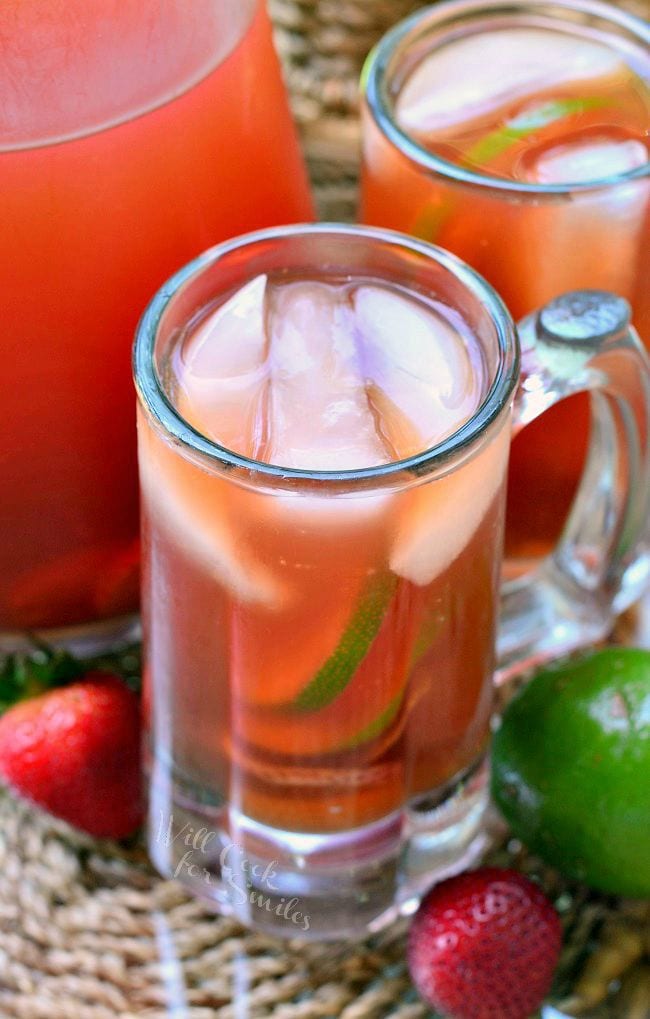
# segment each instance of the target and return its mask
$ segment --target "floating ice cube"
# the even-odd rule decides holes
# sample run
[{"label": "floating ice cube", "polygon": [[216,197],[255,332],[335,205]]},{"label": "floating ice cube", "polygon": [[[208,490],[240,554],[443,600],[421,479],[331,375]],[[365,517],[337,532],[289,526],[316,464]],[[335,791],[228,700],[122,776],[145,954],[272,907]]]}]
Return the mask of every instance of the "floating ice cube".
[{"label": "floating ice cube", "polygon": [[[376,466],[422,451],[456,430],[473,414],[483,395],[485,382],[480,352],[462,326],[457,327],[434,308],[380,284],[332,284],[319,281],[269,282],[260,276],[204,321],[176,360],[179,410],[200,430],[222,444],[268,463],[297,469],[340,471]],[[264,589],[267,602],[275,599],[253,563],[250,588],[246,555],[236,564],[240,550],[227,540],[234,521],[224,519],[218,503],[228,501],[227,495],[206,499],[190,497],[188,484],[175,486],[184,505],[174,517],[179,530],[182,515],[191,522],[197,548],[245,599]],[[315,522],[346,529],[369,525],[371,520],[398,511],[389,493],[365,491],[344,496],[289,490],[257,505],[261,526],[272,526],[274,516]]]},{"label": "floating ice cube", "polygon": [[425,482],[412,492],[398,526],[395,543],[390,556],[390,566],[395,573],[418,585],[427,585],[444,572],[469,543],[504,482],[511,437],[509,423],[505,422],[498,434],[472,459],[442,478]]},{"label": "floating ice cube", "polygon": [[464,336],[432,308],[421,306],[414,300],[380,286],[364,285],[355,290],[354,305],[360,346],[364,354],[364,370],[366,377],[372,384],[371,396],[380,414],[382,430],[392,442],[396,458],[412,455],[433,445],[452,433],[468,420],[480,402],[484,386],[483,372],[479,353],[472,359]]},{"label": "floating ice cube", "polygon": [[216,477],[212,477],[167,447],[143,420],[139,423],[138,438],[140,483],[144,500],[150,515],[164,526],[171,541],[194,559],[236,598],[245,603],[259,604],[276,609],[285,602],[285,592],[281,583],[264,564],[257,562],[249,544],[240,537],[238,530],[238,510],[231,505],[234,488]]},{"label": "floating ice cube", "polygon": [[194,376],[209,379],[221,379],[245,374],[258,367],[265,355],[266,342],[263,321],[267,277],[262,274],[246,284],[212,314],[207,319],[193,334],[183,350],[183,359],[186,370]]},{"label": "floating ice cube", "polygon": [[204,321],[184,345],[180,354],[182,363],[176,367],[180,385],[178,408],[183,416],[205,435],[232,450],[245,455],[253,454],[256,434],[262,426],[264,385],[268,372],[266,361],[268,343],[264,323],[267,277],[262,275],[250,281]]},{"label": "floating ice cube", "polygon": [[637,139],[602,135],[589,138],[579,136],[572,141],[544,146],[529,152],[525,166],[525,176],[527,181],[545,184],[559,184],[584,183],[610,177],[616,177],[645,165],[648,160],[648,150],[642,141]]},{"label": "floating ice cube", "polygon": [[624,77],[631,73],[619,55],[604,45],[572,35],[544,29],[518,28],[483,32],[453,41],[423,59],[406,82],[396,102],[396,119],[405,130],[421,134],[437,133],[461,123],[471,121],[502,105],[563,83],[575,83],[603,78]]},{"label": "floating ice cube", "polygon": [[[566,290],[586,288],[606,289],[632,300],[643,247],[644,223],[650,197],[650,179],[640,178],[582,192],[578,190],[562,201],[549,200],[517,209],[517,217],[513,216],[509,242],[502,255],[512,260],[511,266],[503,264],[522,308],[532,310]],[[540,146],[530,152],[521,169],[525,180],[542,184],[560,183],[570,185],[624,173],[646,163],[648,152],[643,142],[601,132],[590,137],[583,135],[570,143]]]},{"label": "floating ice cube", "polygon": [[355,341],[354,316],[350,306],[334,288],[317,282],[296,282],[279,287],[274,294],[270,319],[271,347],[271,391],[268,427],[269,441],[263,459],[284,466],[303,469],[342,470],[368,467],[387,462],[390,456],[377,431],[365,389],[365,382]]}]

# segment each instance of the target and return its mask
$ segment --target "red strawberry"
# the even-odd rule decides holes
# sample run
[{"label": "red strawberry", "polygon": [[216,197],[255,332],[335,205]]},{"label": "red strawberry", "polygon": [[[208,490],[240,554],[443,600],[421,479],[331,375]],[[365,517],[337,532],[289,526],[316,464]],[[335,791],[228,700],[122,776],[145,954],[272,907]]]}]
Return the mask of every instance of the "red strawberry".
[{"label": "red strawberry", "polygon": [[0,776],[17,792],[59,817],[95,836],[122,838],[132,833],[141,820],[140,726],[138,697],[117,676],[92,671],[72,684],[49,691],[13,706],[0,718]]},{"label": "red strawberry", "polygon": [[526,1019],[540,1006],[549,990],[561,948],[562,934],[559,918],[554,908],[536,885],[517,872],[493,868],[486,868],[449,879],[434,887],[426,896],[413,920],[408,939],[408,961],[412,978],[420,994],[429,1005],[453,1019]]}]

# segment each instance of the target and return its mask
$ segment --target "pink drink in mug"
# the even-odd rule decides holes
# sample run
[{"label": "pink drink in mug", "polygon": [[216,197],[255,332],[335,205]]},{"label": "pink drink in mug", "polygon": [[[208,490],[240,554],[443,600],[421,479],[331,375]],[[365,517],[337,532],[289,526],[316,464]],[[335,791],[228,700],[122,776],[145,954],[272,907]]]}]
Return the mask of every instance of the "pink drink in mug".
[{"label": "pink drink in mug", "polygon": [[[282,906],[295,898],[314,936],[361,934],[408,906],[433,875],[461,862],[476,844],[484,799],[484,757],[491,715],[506,472],[519,359],[513,325],[497,295],[469,268],[439,249],[387,232],[351,227],[292,227],[246,236],[214,249],[178,273],[153,300],[140,325],[135,354],[144,521],[145,705],[151,775],[151,852],[158,866],[246,922],[278,932],[296,933]],[[642,349],[626,328],[626,305],[606,294],[565,297],[522,325],[525,377],[516,397],[515,418],[524,422],[564,395],[573,375],[602,393],[594,452],[633,466],[604,492],[587,473],[574,533],[537,581],[506,591],[500,642],[504,670],[539,660],[592,639],[607,625],[613,601],[633,598],[649,569],[641,522],[648,504],[648,368]],[[228,892],[236,857],[259,894],[272,908]],[[589,575],[581,555],[587,536],[608,570],[602,582]],[[591,510],[603,496],[616,498],[619,509],[594,533]],[[181,866],[187,847],[178,833],[192,829],[213,833]],[[611,433],[609,398],[618,405],[631,430]],[[622,526],[628,534],[625,549],[610,540]],[[273,868],[273,887],[259,877]]]},{"label": "pink drink in mug", "polygon": [[[453,251],[482,273],[499,292],[515,317],[525,315],[568,289],[588,287],[613,291],[631,302],[635,325],[646,344],[650,343],[650,189],[648,152],[650,127],[650,27],[619,9],[589,0],[566,0],[554,5],[541,0],[521,0],[505,5],[498,0],[456,0],[419,11],[387,34],[368,61],[365,78],[361,220],[411,233]],[[526,561],[549,551],[566,518],[584,462],[589,418],[588,400],[580,397],[560,405],[518,437],[512,448],[506,534],[506,556]]]}]

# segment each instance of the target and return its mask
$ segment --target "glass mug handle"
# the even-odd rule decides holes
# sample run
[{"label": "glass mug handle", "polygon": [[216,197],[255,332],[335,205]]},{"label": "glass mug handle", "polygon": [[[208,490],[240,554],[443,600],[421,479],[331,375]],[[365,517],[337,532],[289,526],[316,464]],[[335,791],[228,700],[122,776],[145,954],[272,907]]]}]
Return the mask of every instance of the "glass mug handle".
[{"label": "glass mug handle", "polygon": [[608,635],[614,616],[640,597],[650,574],[650,362],[630,322],[630,308],[625,300],[603,291],[585,290],[564,294],[520,322],[521,376],[514,402],[513,425],[516,432],[566,396],[584,392],[591,393],[591,436],[584,472],[569,516],[556,548],[533,572],[503,585],[497,653],[497,681],[503,681],[515,672]]}]

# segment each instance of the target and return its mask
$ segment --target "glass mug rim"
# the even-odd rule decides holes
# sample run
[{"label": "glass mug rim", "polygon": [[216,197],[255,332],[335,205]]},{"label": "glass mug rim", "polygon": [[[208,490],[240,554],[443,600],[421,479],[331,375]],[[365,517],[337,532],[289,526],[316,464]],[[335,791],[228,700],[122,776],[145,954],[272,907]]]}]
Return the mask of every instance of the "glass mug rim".
[{"label": "glass mug rim", "polygon": [[403,45],[406,50],[422,29],[442,24],[449,29],[458,23],[458,17],[489,16],[499,13],[514,16],[547,9],[561,25],[560,11],[572,11],[598,17],[628,31],[641,42],[650,45],[650,27],[641,18],[597,0],[444,0],[418,10],[401,21],[386,33],[368,56],[361,76],[361,91],[373,119],[384,136],[418,169],[454,180],[459,183],[496,192],[544,197],[562,196],[575,192],[591,192],[650,176],[650,160],[633,170],[586,182],[547,184],[510,180],[482,173],[446,160],[422,146],[399,126],[392,112],[388,86],[392,72],[390,64],[397,50]]},{"label": "glass mug rim", "polygon": [[[519,377],[520,360],[519,345],[515,324],[504,302],[487,281],[461,259],[439,247],[392,230],[351,224],[319,223],[289,225],[250,232],[213,246],[182,267],[161,286],[144,311],[136,330],[133,352],[133,372],[136,389],[141,403],[163,430],[190,454],[198,455],[215,469],[243,469],[248,476],[268,482],[290,482],[292,490],[341,482],[348,492],[367,488],[369,483],[389,483],[405,473],[417,477],[434,471],[478,441],[509,404]],[[334,471],[289,468],[257,460],[235,452],[206,437],[185,420],[168,397],[156,367],[156,343],[164,315],[177,295],[221,259],[261,243],[290,241],[293,237],[353,237],[403,250],[426,261],[433,261],[456,280],[485,309],[494,328],[497,344],[496,364],[485,398],[466,423],[441,442],[410,457],[372,467]]]}]

